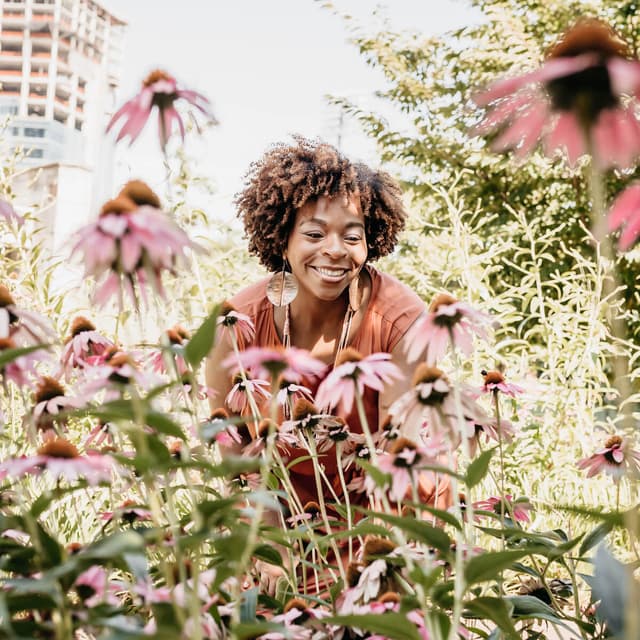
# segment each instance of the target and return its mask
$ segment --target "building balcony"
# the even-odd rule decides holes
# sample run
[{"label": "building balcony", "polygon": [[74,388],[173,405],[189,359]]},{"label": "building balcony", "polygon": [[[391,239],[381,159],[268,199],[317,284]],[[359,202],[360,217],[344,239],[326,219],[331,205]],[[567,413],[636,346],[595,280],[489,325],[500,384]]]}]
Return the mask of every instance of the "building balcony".
[{"label": "building balcony", "polygon": [[21,42],[24,36],[24,31],[22,30],[7,29],[3,29],[0,35],[0,39],[2,42],[7,41],[13,42],[17,41]]},{"label": "building balcony", "polygon": [[3,79],[10,77],[14,81],[22,76],[22,72],[21,69],[6,69],[0,68],[0,80],[2,80],[6,83],[6,80]]},{"label": "building balcony", "polygon": [[31,55],[32,58],[45,59],[50,59],[51,57],[51,51],[33,51]]}]

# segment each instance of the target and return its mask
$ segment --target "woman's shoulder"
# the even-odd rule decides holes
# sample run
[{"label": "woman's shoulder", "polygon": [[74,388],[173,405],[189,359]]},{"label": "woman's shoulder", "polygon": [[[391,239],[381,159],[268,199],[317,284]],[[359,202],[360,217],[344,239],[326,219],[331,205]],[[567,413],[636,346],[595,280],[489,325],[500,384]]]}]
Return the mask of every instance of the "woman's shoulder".
[{"label": "woman's shoulder", "polygon": [[238,311],[245,314],[254,319],[260,314],[264,312],[270,308],[270,304],[266,296],[266,288],[270,278],[266,277],[253,284],[246,287],[232,297],[229,301],[235,308]]}]

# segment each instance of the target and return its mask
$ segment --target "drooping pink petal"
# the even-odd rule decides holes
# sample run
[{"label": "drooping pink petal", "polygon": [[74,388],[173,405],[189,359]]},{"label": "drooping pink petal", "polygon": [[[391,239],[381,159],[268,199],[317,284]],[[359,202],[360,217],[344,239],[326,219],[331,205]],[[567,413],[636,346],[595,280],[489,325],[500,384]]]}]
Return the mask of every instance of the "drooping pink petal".
[{"label": "drooping pink petal", "polygon": [[640,61],[636,60],[629,60],[616,56],[612,56],[606,63],[612,89],[614,93],[618,94],[637,95],[640,90]]},{"label": "drooping pink petal", "polygon": [[546,102],[538,100],[519,115],[505,131],[496,140],[492,145],[495,150],[502,151],[515,147],[518,156],[522,157],[534,147],[542,132],[545,121],[548,115],[548,111]]},{"label": "drooping pink petal", "polygon": [[616,199],[612,205],[608,217],[608,226],[610,231],[617,229],[621,226],[640,214],[640,184],[632,184],[623,191]]},{"label": "drooping pink petal", "polygon": [[573,113],[569,112],[562,112],[558,114],[557,119],[546,139],[545,144],[545,152],[547,156],[552,156],[556,150],[564,150],[567,156],[570,166],[574,167],[579,157],[585,153],[584,141],[582,133]]},{"label": "drooping pink petal", "polygon": [[139,261],[142,253],[142,247],[137,237],[132,234],[126,234],[120,240],[120,246],[121,252],[120,254],[122,267],[126,273],[132,273]]}]

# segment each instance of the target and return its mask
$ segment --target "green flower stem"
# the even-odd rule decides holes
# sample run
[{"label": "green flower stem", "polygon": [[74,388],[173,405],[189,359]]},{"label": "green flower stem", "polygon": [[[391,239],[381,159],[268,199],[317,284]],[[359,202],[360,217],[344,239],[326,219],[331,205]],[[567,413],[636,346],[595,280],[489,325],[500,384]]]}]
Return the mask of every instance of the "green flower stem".
[{"label": "green flower stem", "polygon": [[[353,526],[351,509],[350,498],[345,479],[342,465],[343,441],[339,441],[335,443],[336,448],[337,470],[343,494],[346,509],[347,525],[348,530],[351,531]],[[353,559],[353,541],[351,536],[348,537],[348,562],[351,563]]]}]

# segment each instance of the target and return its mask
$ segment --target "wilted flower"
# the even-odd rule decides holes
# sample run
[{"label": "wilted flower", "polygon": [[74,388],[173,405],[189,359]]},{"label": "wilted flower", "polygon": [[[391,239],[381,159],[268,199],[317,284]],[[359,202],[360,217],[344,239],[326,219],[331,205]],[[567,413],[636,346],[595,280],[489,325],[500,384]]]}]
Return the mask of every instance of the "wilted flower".
[{"label": "wilted flower", "polygon": [[97,221],[86,226],[76,232],[73,252],[83,254],[86,274],[102,282],[95,295],[96,302],[103,304],[115,294],[121,299],[120,291],[123,286],[134,304],[138,306],[136,286],[142,297],[146,299],[145,287],[148,283],[159,296],[164,297],[161,277],[164,271],[175,273],[176,264],[185,257],[186,248],[200,249],[160,208],[160,202],[156,194],[142,181],[131,181],[125,185],[117,197],[104,204]]},{"label": "wilted flower", "polygon": [[118,134],[117,141],[129,136],[131,144],[139,136],[154,108],[158,107],[160,144],[164,150],[176,122],[183,141],[185,132],[183,120],[173,104],[178,100],[183,99],[207,117],[210,122],[215,123],[215,119],[212,113],[209,101],[202,95],[194,91],[179,88],[176,79],[164,71],[160,70],[155,70],[148,75],[143,82],[141,91],[133,98],[125,103],[112,117],[107,127],[107,132],[111,130],[121,118],[125,120],[124,124]]},{"label": "wilted flower", "polygon": [[8,202],[6,200],[0,199],[0,220],[4,220],[5,223],[12,226],[21,227],[25,221],[24,217],[21,216],[16,213],[12,205]]},{"label": "wilted flower", "polygon": [[54,338],[54,333],[48,321],[40,315],[17,306],[8,288],[0,283],[0,338],[12,338],[18,346],[25,346],[46,343]]},{"label": "wilted flower", "polygon": [[482,391],[486,393],[495,392],[493,393],[501,392],[506,395],[513,397],[524,392],[523,388],[515,384],[506,382],[503,374],[499,371],[483,371],[482,373],[484,380]]},{"label": "wilted flower", "polygon": [[356,392],[362,398],[366,387],[379,392],[384,391],[384,386],[394,380],[401,378],[401,373],[397,366],[391,361],[391,355],[387,353],[374,353],[364,357],[354,349],[348,348],[339,353],[335,367],[327,376],[319,386],[316,396],[317,406],[330,408],[338,407],[341,413],[346,416],[351,413]]},{"label": "wilted flower", "polygon": [[223,361],[222,365],[235,371],[239,371],[240,366],[245,370],[250,370],[255,378],[277,380],[282,377],[293,382],[299,383],[304,378],[315,378],[321,375],[326,369],[326,365],[313,357],[305,350],[292,347],[287,349],[279,348],[272,348],[250,347],[236,355],[232,354]]},{"label": "wilted flower", "polygon": [[[542,138],[546,152],[548,156],[560,149],[565,151],[571,166],[582,154],[591,153],[601,169],[611,166],[629,167],[640,151],[640,127],[637,117],[637,94],[640,87],[640,62],[629,59],[629,49],[609,25],[595,18],[579,20],[550,50],[544,63],[539,69],[514,78],[500,80],[474,99],[481,106],[493,105],[478,129],[480,134],[500,128],[502,132],[493,144],[496,150],[514,149],[520,158],[530,152]],[[633,97],[626,101],[623,96]]]},{"label": "wilted flower", "polygon": [[604,447],[598,450],[592,455],[586,458],[580,460],[577,464],[578,468],[583,469],[587,471],[587,477],[591,477],[603,472],[617,479],[621,477],[626,473],[631,473],[635,475],[640,474],[640,453],[632,448],[628,438],[618,435],[613,435],[604,443]]},{"label": "wilted flower", "polygon": [[[64,368],[67,372],[72,368],[87,366],[87,358],[99,358],[105,352],[107,348],[113,346],[113,342],[96,331],[95,325],[91,321],[81,316],[77,316],[72,322],[69,336],[66,340],[61,355],[61,362]],[[91,364],[96,364],[94,360]]]},{"label": "wilted flower", "polygon": [[4,474],[14,477],[21,477],[27,474],[37,475],[45,468],[55,481],[63,478],[71,482],[83,477],[91,486],[111,479],[112,461],[110,457],[93,452],[83,456],[79,454],[77,448],[70,442],[63,438],[55,438],[47,441],[39,448],[34,456],[10,459],[0,463],[0,477]]},{"label": "wilted flower", "polygon": [[470,355],[472,351],[472,333],[486,340],[486,332],[484,326],[489,320],[489,316],[474,309],[468,304],[457,300],[448,294],[443,293],[436,296],[431,302],[428,312],[419,317],[406,334],[408,346],[407,353],[409,361],[414,361],[426,350],[426,360],[427,364],[433,364],[444,356],[450,343],[461,350],[466,355]]}]

